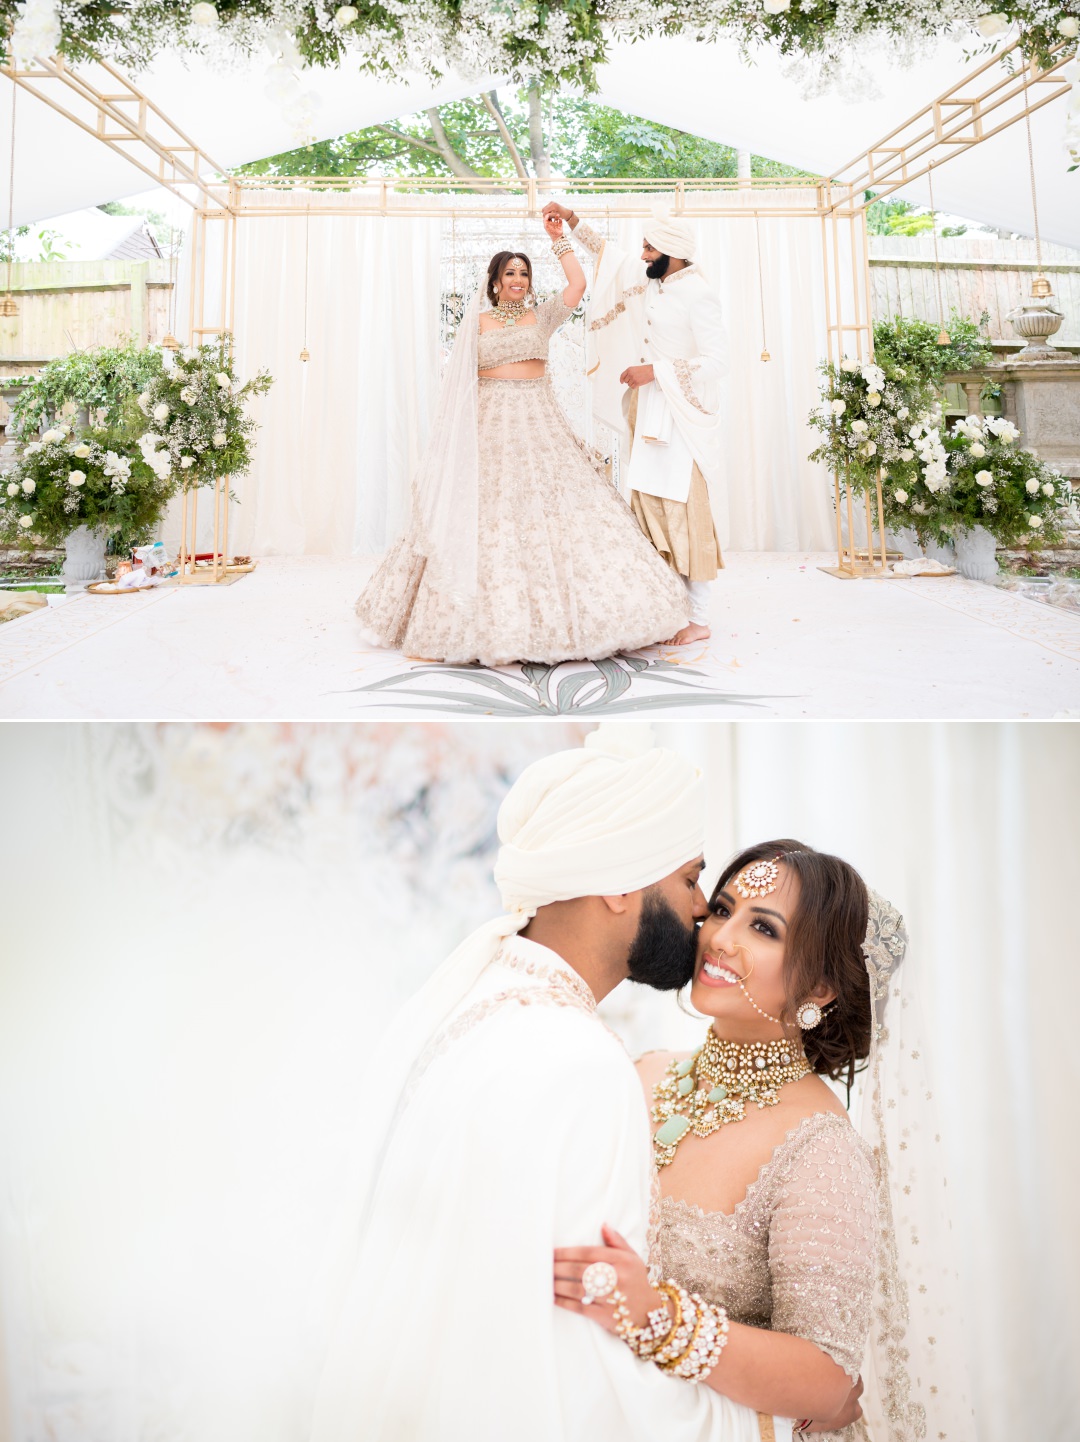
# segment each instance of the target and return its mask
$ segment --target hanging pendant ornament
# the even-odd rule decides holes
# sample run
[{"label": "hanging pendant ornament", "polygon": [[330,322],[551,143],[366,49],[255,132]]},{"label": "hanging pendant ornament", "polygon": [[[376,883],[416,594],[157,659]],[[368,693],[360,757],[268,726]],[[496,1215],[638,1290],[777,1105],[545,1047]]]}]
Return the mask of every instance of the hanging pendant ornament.
[{"label": "hanging pendant ornament", "polygon": [[800,1028],[804,1030],[811,1030],[815,1028],[821,1023],[824,1014],[822,1008],[812,1000],[808,1000],[800,1005],[796,1012],[796,1020]]},{"label": "hanging pendant ornament", "polygon": [[757,861],[746,867],[735,879],[733,883],[736,892],[745,899],[757,898],[767,896],[776,890],[779,879],[779,864],[780,856],[773,859]]}]

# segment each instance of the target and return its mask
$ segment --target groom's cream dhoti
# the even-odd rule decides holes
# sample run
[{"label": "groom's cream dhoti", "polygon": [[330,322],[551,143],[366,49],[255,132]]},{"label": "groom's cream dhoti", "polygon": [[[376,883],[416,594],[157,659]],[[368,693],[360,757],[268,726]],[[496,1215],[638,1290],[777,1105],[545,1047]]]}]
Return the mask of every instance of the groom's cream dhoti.
[{"label": "groom's cream dhoti", "polygon": [[[572,234],[597,260],[587,323],[587,366],[592,389],[594,415],[622,436],[628,460],[626,478],[632,508],[644,533],[688,585],[692,621],[708,625],[709,585],[724,566],[708,493],[719,485],[722,461],[719,411],[721,379],[726,370],[726,342],[718,299],[692,263],[695,241],[689,225],[667,220],[645,224],[645,237],[661,251],[692,262],[659,280],[646,277],[641,259],[609,248],[585,222],[578,223]],[[618,378],[629,366],[652,365],[655,379],[643,387],[627,391]]]},{"label": "groom's cream dhoti", "polygon": [[[516,935],[541,905],[584,895],[620,894],[652,884],[698,856],[702,843],[702,784],[690,764],[672,752],[601,742],[529,766],[508,795],[499,814],[500,852],[496,875],[507,913],[468,938],[404,1010],[387,1037],[362,1100],[372,1163],[362,1191],[360,1242],[344,1311],[320,1390],[311,1442],[683,1442],[761,1442],[759,1416],[702,1386],[679,1381],[638,1360],[613,1335],[554,1306],[552,1250],[556,1245],[578,1245],[609,1221],[647,1254],[652,1173],[647,1115],[633,1066],[621,1044],[597,1016],[593,996],[580,976],[556,953]],[[791,1424],[776,1420],[777,1442],[791,1442]]]}]

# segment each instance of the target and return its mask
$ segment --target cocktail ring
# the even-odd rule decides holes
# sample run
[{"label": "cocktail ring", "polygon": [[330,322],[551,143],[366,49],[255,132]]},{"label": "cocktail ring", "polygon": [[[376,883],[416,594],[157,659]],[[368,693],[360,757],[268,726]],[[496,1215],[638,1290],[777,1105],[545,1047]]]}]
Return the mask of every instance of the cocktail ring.
[{"label": "cocktail ring", "polygon": [[612,1265],[602,1262],[598,1262],[589,1265],[582,1274],[582,1283],[585,1293],[583,1304],[587,1305],[610,1295],[616,1288],[618,1281],[618,1274]]}]

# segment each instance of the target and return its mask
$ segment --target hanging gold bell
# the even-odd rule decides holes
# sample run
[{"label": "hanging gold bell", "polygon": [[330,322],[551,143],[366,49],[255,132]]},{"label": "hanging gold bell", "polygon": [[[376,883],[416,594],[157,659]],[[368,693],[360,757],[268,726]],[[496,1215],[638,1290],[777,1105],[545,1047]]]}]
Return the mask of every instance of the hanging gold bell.
[{"label": "hanging gold bell", "polygon": [[0,300],[0,317],[10,318],[19,315],[19,308],[12,294],[8,292]]},{"label": "hanging gold bell", "polygon": [[760,356],[760,360],[763,362],[767,362],[771,360],[770,353],[765,349],[763,349]]},{"label": "hanging gold bell", "polygon": [[1032,283],[1031,295],[1035,298],[1045,299],[1053,294],[1051,283],[1045,275],[1039,274],[1034,279]]},{"label": "hanging gold bell", "polygon": [[951,344],[951,338],[947,331],[943,328],[939,333],[936,339],[936,343],[941,346],[946,346]]},{"label": "hanging gold bell", "polygon": [[181,348],[178,339],[169,331],[163,338],[160,343],[162,348],[172,351],[177,351]]},{"label": "hanging gold bell", "polygon": [[299,358],[301,362],[305,363],[310,360],[310,353],[306,346],[301,350]]}]

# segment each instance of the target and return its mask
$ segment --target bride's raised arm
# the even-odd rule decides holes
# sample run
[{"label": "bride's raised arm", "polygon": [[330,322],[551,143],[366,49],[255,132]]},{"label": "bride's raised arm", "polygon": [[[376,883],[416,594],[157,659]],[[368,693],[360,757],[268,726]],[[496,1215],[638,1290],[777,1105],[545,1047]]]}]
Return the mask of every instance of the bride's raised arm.
[{"label": "bride's raised arm", "polygon": [[557,214],[545,212],[543,219],[544,228],[551,239],[553,252],[561,263],[567,283],[562,295],[563,304],[569,310],[575,309],[583,297],[586,287],[586,279],[571,242],[564,234],[562,217]]}]

